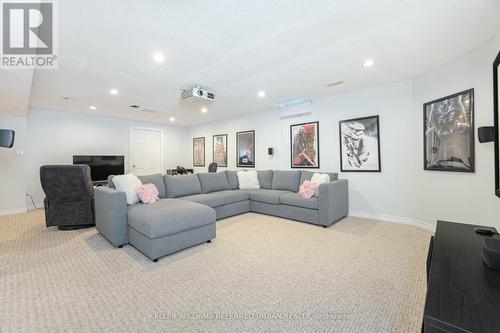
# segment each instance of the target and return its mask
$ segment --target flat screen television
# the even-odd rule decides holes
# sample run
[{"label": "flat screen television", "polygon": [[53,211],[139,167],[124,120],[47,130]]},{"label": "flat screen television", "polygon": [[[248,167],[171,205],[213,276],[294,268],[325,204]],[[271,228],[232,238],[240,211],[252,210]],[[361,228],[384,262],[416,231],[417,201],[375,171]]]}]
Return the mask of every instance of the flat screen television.
[{"label": "flat screen television", "polygon": [[119,175],[124,174],[124,156],[98,155],[73,155],[73,164],[85,164],[89,166],[91,170],[91,177],[93,181],[100,181],[107,180],[108,176],[113,175]]},{"label": "flat screen television", "polygon": [[500,52],[499,52],[494,62],[493,67],[493,84],[494,92],[493,90],[494,100],[494,131],[495,153],[495,194],[500,198],[500,144],[499,139],[500,137],[499,130],[500,132],[499,119],[500,91],[500,86],[498,81],[500,74]]}]

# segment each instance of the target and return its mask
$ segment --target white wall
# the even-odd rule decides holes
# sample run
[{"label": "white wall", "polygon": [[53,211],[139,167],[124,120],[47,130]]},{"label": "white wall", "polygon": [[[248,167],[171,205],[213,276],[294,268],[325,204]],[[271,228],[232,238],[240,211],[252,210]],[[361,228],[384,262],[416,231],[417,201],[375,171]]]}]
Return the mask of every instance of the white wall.
[{"label": "white wall", "polygon": [[22,117],[0,116],[0,129],[11,129],[15,131],[15,139],[13,149],[0,148],[0,215],[26,211],[25,204],[25,173],[24,162],[25,158],[21,155],[24,147],[26,128],[26,118]]},{"label": "white wall", "polygon": [[[256,169],[290,169],[290,141],[289,124],[313,121],[319,121],[320,145],[320,170],[338,172],[340,168],[338,122],[340,120],[370,115],[380,115],[382,173],[343,173],[339,176],[349,180],[351,212],[363,215],[371,214],[386,215],[409,218],[412,214],[411,190],[414,171],[408,162],[412,157],[412,150],[408,148],[413,142],[408,132],[413,126],[411,97],[412,87],[411,82],[407,81],[354,92],[316,101],[311,104],[312,116],[281,121],[277,109],[210,123],[190,128],[190,138],[202,136],[206,136],[206,165],[212,161],[212,135],[228,133],[228,166],[235,170],[236,160],[235,132],[254,129],[256,133]],[[275,147],[276,154],[271,159],[267,155],[267,147]]]},{"label": "white wall", "polygon": [[106,117],[86,115],[82,114],[35,109],[30,109],[27,118],[26,168],[27,192],[33,195],[38,207],[43,201],[43,192],[40,185],[39,174],[40,166],[48,164],[72,164],[72,155],[83,154],[103,154],[125,155],[125,164],[128,169],[130,127],[134,126],[141,127],[164,129],[164,168],[174,168],[178,165],[186,165],[190,162],[185,148],[189,140],[185,127],[142,122]]},{"label": "white wall", "polygon": [[[494,167],[493,144],[479,144],[477,137],[475,146],[476,172],[472,174],[423,171],[423,103],[470,88],[475,88],[475,133],[479,126],[493,125],[492,62],[500,47],[500,34],[488,43],[472,51],[409,81],[372,88],[316,101],[311,106],[312,116],[293,120],[293,123],[320,120],[320,155],[321,171],[339,171],[338,120],[380,114],[382,173],[341,173],[340,177],[349,180],[351,214],[361,216],[416,223],[433,226],[438,219],[468,223],[492,225],[500,229],[500,199],[494,195]],[[189,138],[206,136],[206,163],[212,160],[212,135],[228,133],[229,168],[235,169],[235,132],[252,129],[256,130],[256,169],[290,169],[289,121],[280,121],[276,111],[270,111],[257,113],[202,125],[190,128]],[[276,147],[277,155],[271,159],[267,157],[267,147]]]}]

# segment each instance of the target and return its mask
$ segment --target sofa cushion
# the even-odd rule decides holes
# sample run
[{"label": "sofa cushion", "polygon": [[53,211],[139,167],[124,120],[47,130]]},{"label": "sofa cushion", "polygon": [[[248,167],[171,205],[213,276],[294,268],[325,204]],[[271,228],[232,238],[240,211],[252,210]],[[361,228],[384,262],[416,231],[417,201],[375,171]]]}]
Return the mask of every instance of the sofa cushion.
[{"label": "sofa cushion", "polygon": [[251,199],[248,190],[228,190],[226,191],[217,192],[217,195],[222,196],[224,200],[224,204],[229,204],[243,201]]},{"label": "sofa cushion", "polygon": [[260,170],[258,171],[257,171],[260,188],[265,189],[272,189],[273,171],[274,170]]},{"label": "sofa cushion", "polygon": [[225,172],[218,172],[214,173],[201,173],[197,175],[200,181],[201,189],[201,193],[209,193],[218,191],[229,190],[229,185],[226,177]]},{"label": "sofa cushion", "polygon": [[329,175],[330,177],[330,181],[338,180],[338,173],[331,172],[314,172],[306,170],[302,170],[301,172],[300,185],[298,186],[302,185],[305,180],[311,180],[311,179],[314,174],[315,173],[321,173],[321,174],[325,173]]},{"label": "sofa cushion", "polygon": [[166,188],[166,194],[167,198],[176,198],[191,195],[197,194],[201,194],[201,186],[197,175],[193,174],[194,175],[181,175],[175,176],[165,175],[164,180]]},{"label": "sofa cushion", "polygon": [[312,197],[308,199],[303,198],[300,194],[296,193],[289,193],[280,196],[280,203],[282,204],[299,207],[311,209],[319,209],[319,198],[317,197]]},{"label": "sofa cushion", "polygon": [[156,187],[159,193],[159,198],[166,198],[166,192],[164,180],[162,175],[158,173],[158,174],[149,175],[143,176],[138,176],[138,177],[144,185],[145,184],[151,183],[152,184]]},{"label": "sofa cushion", "polygon": [[272,186],[272,190],[282,190],[294,192],[298,192],[299,188],[299,184],[301,173],[299,170],[293,170],[289,171],[274,171],[273,175]]},{"label": "sofa cushion", "polygon": [[181,199],[199,203],[208,206],[212,208],[218,207],[224,205],[224,198],[217,193],[209,193],[207,194],[200,194],[182,197]]},{"label": "sofa cushion", "polygon": [[138,232],[149,238],[153,239],[203,226],[208,224],[215,223],[215,211],[211,208],[207,206],[185,200],[171,199],[161,199],[153,204],[139,204],[128,206],[128,225]]},{"label": "sofa cushion", "polygon": [[259,189],[257,190],[250,190],[248,191],[250,195],[250,200],[266,203],[272,204],[276,204],[276,205],[280,204],[280,196],[282,195],[292,193],[288,191],[278,190],[273,190]]},{"label": "sofa cushion", "polygon": [[234,190],[239,188],[238,178],[237,175],[237,171],[230,170],[226,170],[226,177],[229,185],[229,189]]}]

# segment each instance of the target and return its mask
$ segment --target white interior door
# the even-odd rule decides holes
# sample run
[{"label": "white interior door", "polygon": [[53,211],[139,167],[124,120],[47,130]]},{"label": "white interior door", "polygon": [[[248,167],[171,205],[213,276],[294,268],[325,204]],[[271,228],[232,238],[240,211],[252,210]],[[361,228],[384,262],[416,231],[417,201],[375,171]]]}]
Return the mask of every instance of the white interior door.
[{"label": "white interior door", "polygon": [[136,175],[146,175],[158,173],[164,173],[163,166],[163,132],[161,129],[131,128],[130,135],[130,172]]}]

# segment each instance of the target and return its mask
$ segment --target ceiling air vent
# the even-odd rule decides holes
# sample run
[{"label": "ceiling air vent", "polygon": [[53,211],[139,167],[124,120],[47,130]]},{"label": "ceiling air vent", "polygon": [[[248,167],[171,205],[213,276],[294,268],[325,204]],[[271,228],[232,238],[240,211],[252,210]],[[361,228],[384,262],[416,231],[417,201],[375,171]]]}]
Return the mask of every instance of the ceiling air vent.
[{"label": "ceiling air vent", "polygon": [[344,83],[346,82],[342,80],[338,80],[340,81],[337,81],[326,84],[326,87],[332,87],[343,84]]},{"label": "ceiling air vent", "polygon": [[142,109],[143,112],[152,113],[157,113],[158,111],[159,110],[146,109]]}]

